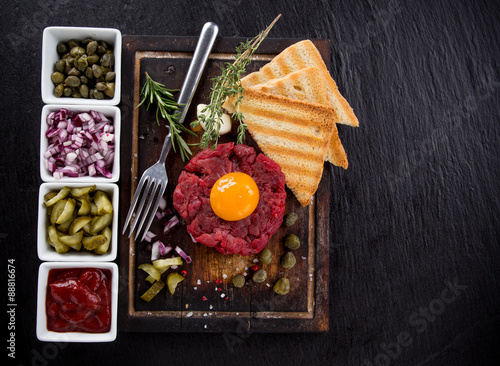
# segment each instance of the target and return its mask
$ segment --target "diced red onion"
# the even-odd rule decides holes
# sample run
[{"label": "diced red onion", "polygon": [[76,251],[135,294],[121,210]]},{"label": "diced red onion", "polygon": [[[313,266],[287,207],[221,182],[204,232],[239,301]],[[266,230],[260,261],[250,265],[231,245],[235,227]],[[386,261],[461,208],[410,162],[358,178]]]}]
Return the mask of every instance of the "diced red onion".
[{"label": "diced red onion", "polygon": [[103,167],[96,166],[96,170],[103,176],[107,178],[112,178],[112,173],[110,171]]},{"label": "diced red onion", "polygon": [[159,259],[160,255],[159,249],[159,245],[160,241],[157,241],[153,243],[151,249],[151,261],[155,261],[155,260]]},{"label": "diced red onion", "polygon": [[157,240],[152,244],[151,251],[151,261],[152,261],[156,260],[162,256],[164,256],[171,251],[172,247],[168,246],[165,246],[165,244],[159,240]]},{"label": "diced red onion", "polygon": [[93,111],[78,113],[62,108],[57,112],[50,112],[45,120],[48,126],[46,133],[48,146],[43,155],[46,168],[57,179],[67,176],[93,176],[100,175],[110,179],[114,158],[114,130],[113,121],[105,116],[102,112]]},{"label": "diced red onion", "polygon": [[192,261],[191,257],[186,254],[180,247],[176,246],[175,250],[188,264],[192,262]]},{"label": "diced red onion", "polygon": [[193,243],[197,243],[197,242],[194,237],[193,237],[191,233],[188,232],[188,233],[190,237],[193,242]]},{"label": "diced red onion", "polygon": [[168,231],[177,224],[179,223],[179,219],[178,218],[175,214],[173,217],[168,220],[165,224],[164,231],[164,233]]},{"label": "diced red onion", "polygon": [[152,233],[154,232],[148,231],[147,231],[144,237],[144,240],[148,241],[146,242],[151,242],[154,237],[156,237],[156,234]]},{"label": "diced red onion", "polygon": [[172,247],[170,246],[160,245],[160,255],[163,256],[167,255],[172,249]]},{"label": "diced red onion", "polygon": [[167,203],[166,199],[162,196],[160,200],[159,206],[158,206],[160,210],[164,211],[166,209]]}]

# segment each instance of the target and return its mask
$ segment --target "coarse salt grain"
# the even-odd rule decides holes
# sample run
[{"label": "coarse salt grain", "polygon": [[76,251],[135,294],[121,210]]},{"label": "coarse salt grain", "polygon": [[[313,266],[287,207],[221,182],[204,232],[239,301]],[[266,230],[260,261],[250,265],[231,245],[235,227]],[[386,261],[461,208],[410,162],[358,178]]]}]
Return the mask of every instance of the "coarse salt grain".
[{"label": "coarse salt grain", "polygon": [[193,314],[193,312],[189,312],[185,315],[188,317],[191,317]]},{"label": "coarse salt grain", "polygon": [[198,286],[199,285],[201,285],[201,281],[199,278],[197,281]]},{"label": "coarse salt grain", "polygon": [[225,274],[223,274],[223,278],[226,279],[227,277],[227,275]]},{"label": "coarse salt grain", "polygon": [[221,298],[224,298],[226,296],[223,292],[221,295]]}]

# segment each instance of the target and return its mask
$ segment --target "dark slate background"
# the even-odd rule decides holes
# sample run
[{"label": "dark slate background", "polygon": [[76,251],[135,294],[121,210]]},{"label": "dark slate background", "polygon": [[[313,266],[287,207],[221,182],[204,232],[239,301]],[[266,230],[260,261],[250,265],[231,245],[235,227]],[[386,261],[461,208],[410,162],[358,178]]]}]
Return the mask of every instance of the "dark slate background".
[{"label": "dark slate background", "polygon": [[[405,1],[401,0],[365,1],[248,1],[242,0],[100,1],[39,0],[33,1],[1,1],[1,107],[0,140],[2,287],[6,289],[7,259],[16,259],[16,360],[9,359],[4,345],[1,357],[17,365],[118,364],[233,365],[496,365],[500,359],[499,216],[500,71],[499,67],[500,5],[499,1]],[[221,37],[253,37],[280,13],[284,14],[270,35],[277,38],[326,38],[331,40],[331,73],[358,116],[361,128],[338,127],[351,164],[347,171],[329,167],[332,180],[330,270],[330,332],[323,334],[235,334],[239,342],[228,346],[224,334],[134,334],[119,332],[116,342],[100,344],[59,344],[38,342],[35,333],[36,281],[39,262],[36,252],[36,225],[38,188],[41,183],[38,172],[40,115],[42,104],[40,92],[41,40],[44,27],[54,25],[112,27],[120,29],[123,34],[197,36],[204,21],[215,21],[220,27]]]}]

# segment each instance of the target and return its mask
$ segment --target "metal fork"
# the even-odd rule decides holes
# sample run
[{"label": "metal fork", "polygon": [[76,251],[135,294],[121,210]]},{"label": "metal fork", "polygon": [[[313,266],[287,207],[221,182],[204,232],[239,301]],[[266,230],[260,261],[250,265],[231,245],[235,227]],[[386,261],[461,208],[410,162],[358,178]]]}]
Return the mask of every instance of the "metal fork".
[{"label": "metal fork", "polygon": [[[136,229],[135,238],[136,240],[142,228],[143,233],[140,240],[142,241],[148,231],[153,220],[168,183],[168,179],[165,165],[165,161],[171,147],[171,134],[169,130],[164,142],[159,159],[156,163],[144,171],[137,187],[126,218],[122,234],[126,234],[125,233],[132,217],[134,218],[128,237],[130,237],[135,228]],[[194,54],[178,98],[178,103],[183,105],[178,122],[183,123],[188,109],[216,37],[218,32],[218,26],[211,22],[207,22],[202,29]],[[135,209],[141,195],[142,197],[136,212]]]}]

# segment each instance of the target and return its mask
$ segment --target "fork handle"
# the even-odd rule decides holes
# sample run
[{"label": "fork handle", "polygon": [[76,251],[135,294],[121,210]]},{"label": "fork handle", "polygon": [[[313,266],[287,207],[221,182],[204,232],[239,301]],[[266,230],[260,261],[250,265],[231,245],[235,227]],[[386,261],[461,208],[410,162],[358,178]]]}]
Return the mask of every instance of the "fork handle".
[{"label": "fork handle", "polygon": [[201,31],[195,51],[182,87],[179,94],[178,103],[184,105],[179,118],[179,122],[183,123],[195,91],[199,82],[218,32],[218,26],[212,22],[206,22]]},{"label": "fork handle", "polygon": [[[218,32],[218,27],[215,23],[207,22],[202,28],[195,51],[182,87],[179,94],[178,103],[183,105],[179,119],[179,123],[183,123],[185,118],[195,91],[199,82]],[[172,145],[170,129],[164,142],[158,162],[165,164],[164,163]]]},{"label": "fork handle", "polygon": [[168,131],[168,133],[166,137],[165,138],[163,146],[159,157],[158,162],[164,164],[166,160],[166,158],[170,150],[172,145],[170,128],[167,125]]}]

